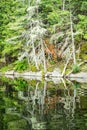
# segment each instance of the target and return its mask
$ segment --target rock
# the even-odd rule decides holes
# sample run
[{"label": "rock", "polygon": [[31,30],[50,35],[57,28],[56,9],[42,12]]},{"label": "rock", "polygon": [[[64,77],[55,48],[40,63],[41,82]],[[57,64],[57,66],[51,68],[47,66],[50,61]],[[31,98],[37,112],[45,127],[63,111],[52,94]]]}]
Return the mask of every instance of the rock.
[{"label": "rock", "polygon": [[69,80],[74,81],[81,83],[87,83],[87,78],[81,78],[71,77],[73,78],[69,78]]},{"label": "rock", "polygon": [[25,76],[27,75],[23,76],[24,75],[20,76],[25,79],[33,80],[37,80],[42,81],[42,77],[38,76],[27,76],[29,75]]},{"label": "rock", "polygon": [[48,77],[52,77],[52,72],[47,72],[45,75],[45,77],[50,78]]},{"label": "rock", "polygon": [[55,84],[60,84],[61,82],[61,78],[60,77],[58,78],[52,77],[52,79],[51,79],[54,83]]},{"label": "rock", "polygon": [[87,83],[87,72],[79,72],[81,73],[71,74],[68,76],[71,81],[76,81],[82,83]]},{"label": "rock", "polygon": [[74,77],[79,78],[87,78],[87,72],[79,72],[81,73],[71,74],[70,73],[69,78],[74,78],[72,77],[76,78]]},{"label": "rock", "polygon": [[17,77],[21,77],[21,73],[15,72],[14,71],[14,76]]},{"label": "rock", "polygon": [[14,75],[5,75],[7,78],[14,79]]},{"label": "rock", "polygon": [[9,71],[5,72],[5,75],[14,75],[14,70]]},{"label": "rock", "polygon": [[45,77],[51,78],[52,77],[56,77],[54,78],[59,77],[61,77],[61,72],[59,68],[56,68],[52,71],[54,72],[47,72],[45,75]]},{"label": "rock", "polygon": [[52,73],[52,77],[61,77],[61,72],[59,68],[55,68],[53,72]]},{"label": "rock", "polygon": [[39,76],[37,77],[42,77],[42,72],[41,71],[37,72],[33,72],[29,71],[31,72],[25,72],[20,75],[25,76],[37,76],[35,77]]}]

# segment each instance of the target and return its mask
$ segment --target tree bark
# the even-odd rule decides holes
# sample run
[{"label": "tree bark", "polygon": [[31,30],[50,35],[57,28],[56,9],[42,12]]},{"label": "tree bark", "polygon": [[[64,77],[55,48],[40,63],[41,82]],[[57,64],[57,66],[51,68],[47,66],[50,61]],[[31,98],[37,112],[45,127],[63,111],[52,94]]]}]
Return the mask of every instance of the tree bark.
[{"label": "tree bark", "polygon": [[71,8],[70,10],[70,24],[71,34],[72,46],[73,57],[73,61],[75,65],[76,63],[75,48],[74,39],[73,26],[72,17]]}]

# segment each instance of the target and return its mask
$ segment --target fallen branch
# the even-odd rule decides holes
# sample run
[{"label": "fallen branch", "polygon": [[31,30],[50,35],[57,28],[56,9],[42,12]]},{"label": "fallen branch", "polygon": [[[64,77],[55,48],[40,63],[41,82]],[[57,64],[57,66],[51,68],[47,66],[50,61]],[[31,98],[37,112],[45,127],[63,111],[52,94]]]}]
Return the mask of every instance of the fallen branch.
[{"label": "fallen branch", "polygon": [[72,54],[73,53],[71,53],[66,63],[61,76],[63,77],[68,64],[71,58]]},{"label": "fallen branch", "polygon": [[[85,63],[87,63],[87,61],[86,60],[78,64],[78,68],[79,67]],[[67,77],[73,72],[73,68],[66,76]]]},{"label": "fallen branch", "polygon": [[68,43],[69,38],[68,36],[65,40],[65,43],[62,47],[59,54],[58,53],[59,56],[62,55],[62,54],[67,47],[69,43],[69,41]]}]

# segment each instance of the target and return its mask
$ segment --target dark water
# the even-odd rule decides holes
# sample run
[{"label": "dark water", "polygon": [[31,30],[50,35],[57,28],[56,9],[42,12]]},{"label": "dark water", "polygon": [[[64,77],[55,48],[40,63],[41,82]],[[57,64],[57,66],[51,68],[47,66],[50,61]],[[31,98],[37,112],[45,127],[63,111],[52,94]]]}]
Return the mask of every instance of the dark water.
[{"label": "dark water", "polygon": [[87,130],[87,84],[83,83],[71,82],[67,80],[60,79],[57,83],[54,83],[50,81],[38,81],[34,80],[14,79],[8,79],[4,77],[0,78],[0,130]]}]

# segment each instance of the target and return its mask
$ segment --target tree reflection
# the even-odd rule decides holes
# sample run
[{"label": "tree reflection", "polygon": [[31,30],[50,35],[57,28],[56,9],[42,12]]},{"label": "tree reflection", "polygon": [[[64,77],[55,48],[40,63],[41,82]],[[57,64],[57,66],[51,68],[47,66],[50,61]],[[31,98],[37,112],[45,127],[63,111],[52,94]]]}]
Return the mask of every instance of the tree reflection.
[{"label": "tree reflection", "polygon": [[[76,122],[78,119],[78,113],[77,109],[80,111],[82,103],[82,102],[79,101],[84,99],[78,94],[80,87],[76,82],[75,83],[67,81],[66,81],[63,79],[60,80],[62,81],[58,84],[53,84],[53,82],[49,82],[45,80],[44,82],[36,81],[25,81],[21,79],[21,81],[20,81],[16,79],[16,84],[5,84],[4,87],[5,88],[3,92],[1,92],[0,98],[1,98],[0,102],[2,107],[0,107],[0,119],[1,123],[0,126],[2,130],[6,127],[10,130],[18,128],[18,130],[34,130],[38,129],[40,130],[44,129],[61,130],[61,129],[65,130],[69,130],[78,129],[79,126],[76,126]],[[21,87],[21,83],[25,83],[23,84],[25,85],[22,84],[22,89]],[[86,105],[84,103],[83,109]],[[78,86],[79,86],[79,87],[75,87]],[[77,110],[77,114],[76,112]]]}]

